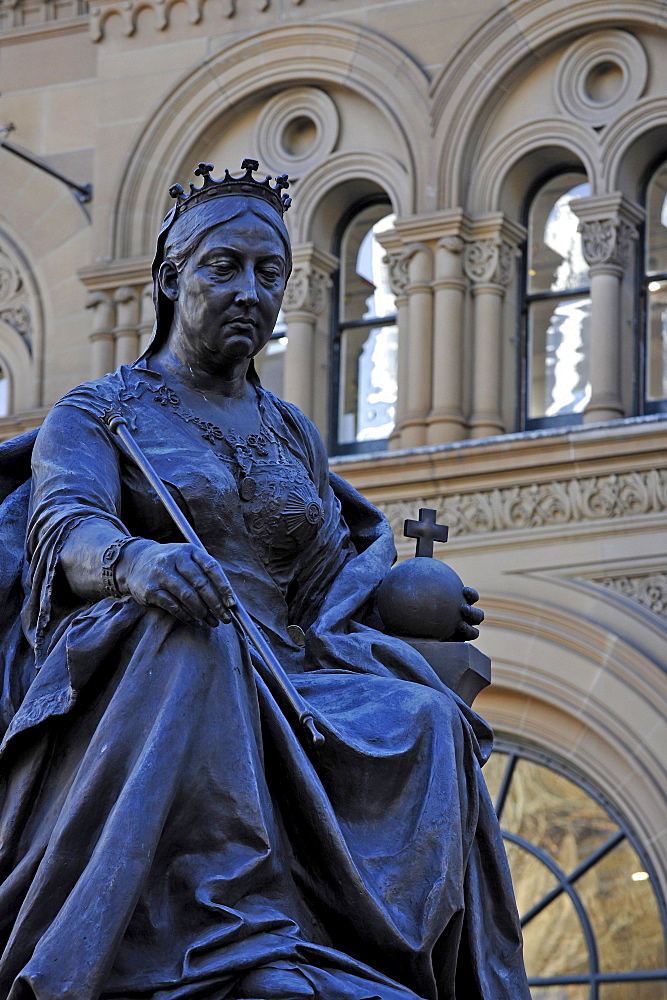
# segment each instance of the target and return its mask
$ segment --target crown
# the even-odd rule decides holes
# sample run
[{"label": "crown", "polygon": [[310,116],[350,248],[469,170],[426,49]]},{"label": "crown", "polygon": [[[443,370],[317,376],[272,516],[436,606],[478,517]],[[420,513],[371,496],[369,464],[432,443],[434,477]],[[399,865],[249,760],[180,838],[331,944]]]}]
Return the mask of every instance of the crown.
[{"label": "crown", "polygon": [[292,199],[288,195],[281,193],[290,186],[287,174],[275,177],[275,185],[271,185],[272,176],[268,174],[262,182],[253,178],[253,172],[259,169],[258,161],[247,158],[242,161],[241,168],[245,173],[240,177],[233,177],[226,168],[223,179],[215,180],[210,175],[214,168],[212,164],[199,163],[193,174],[202,177],[202,184],[199,188],[190,182],[190,193],[186,194],[180,183],[170,186],[169,193],[175,200],[179,215],[191,208],[215,198],[230,195],[260,197],[273,207],[282,217],[289,207]]}]

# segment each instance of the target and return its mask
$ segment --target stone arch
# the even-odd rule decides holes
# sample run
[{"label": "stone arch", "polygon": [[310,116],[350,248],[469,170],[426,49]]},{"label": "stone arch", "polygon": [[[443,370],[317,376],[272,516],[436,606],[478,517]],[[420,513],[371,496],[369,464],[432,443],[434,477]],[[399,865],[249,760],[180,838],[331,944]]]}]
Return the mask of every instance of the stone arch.
[{"label": "stone arch", "polygon": [[608,190],[622,190],[631,197],[638,198],[644,173],[660,153],[667,153],[667,109],[663,98],[651,98],[639,102],[612,125],[604,138],[602,157],[603,176]]},{"label": "stone arch", "polygon": [[639,0],[622,12],[601,0],[583,0],[577,7],[576,25],[568,7],[557,0],[520,0],[513,8],[510,18],[504,8],[495,12],[469,37],[432,85],[433,116],[440,203],[445,206],[462,204],[467,179],[473,171],[476,137],[485,119],[506,91],[501,85],[527,68],[535,66],[550,52],[589,29],[653,27],[664,18],[663,5],[657,0]]},{"label": "stone arch", "polygon": [[493,661],[493,685],[479,696],[474,707],[499,731],[545,749],[549,748],[595,784],[624,815],[650,857],[664,893],[667,887],[667,868],[664,857],[664,791],[667,768],[653,742],[665,731],[660,712],[666,695],[664,670],[646,654],[594,621],[532,601],[530,609],[514,598],[484,598],[489,617],[484,626],[484,649]]},{"label": "stone arch", "polygon": [[[598,182],[597,160],[591,152],[589,131],[582,125],[559,118],[547,118],[524,123],[501,138],[487,151],[479,170],[473,175],[468,201],[471,212],[489,212],[499,208],[514,216],[518,215],[521,198],[511,194],[507,188],[512,186],[513,175],[516,175],[516,183],[524,189],[532,184],[541,171],[540,161],[546,153],[551,165],[560,159],[564,166],[582,166],[594,191]],[[521,163],[526,165],[527,183],[523,182]]]},{"label": "stone arch", "polygon": [[300,206],[294,220],[293,237],[296,244],[312,240],[314,220],[324,199],[329,193],[346,185],[363,184],[368,187],[373,187],[387,194],[397,215],[407,214],[410,206],[410,180],[406,171],[396,159],[383,155],[372,155],[368,153],[352,154],[347,152],[333,155],[303,178],[299,191]]},{"label": "stone arch", "polygon": [[339,85],[359,94],[376,104],[401,140],[400,156],[404,159],[410,180],[410,203],[415,206],[419,192],[425,188],[423,173],[429,166],[421,162],[416,152],[427,141],[429,124],[427,83],[424,71],[398,47],[372,32],[330,23],[319,23],[306,26],[287,26],[255,34],[214,55],[180,82],[163,100],[137,140],[128,157],[113,211],[111,257],[115,259],[146,254],[152,249],[156,226],[165,208],[166,190],[176,178],[184,160],[184,151],[193,150],[214,119],[247,98],[280,84]]},{"label": "stone arch", "polygon": [[42,363],[44,334],[41,296],[26,257],[12,237],[5,230],[0,230],[0,351],[9,381],[9,414],[16,409],[29,409],[40,405]]}]

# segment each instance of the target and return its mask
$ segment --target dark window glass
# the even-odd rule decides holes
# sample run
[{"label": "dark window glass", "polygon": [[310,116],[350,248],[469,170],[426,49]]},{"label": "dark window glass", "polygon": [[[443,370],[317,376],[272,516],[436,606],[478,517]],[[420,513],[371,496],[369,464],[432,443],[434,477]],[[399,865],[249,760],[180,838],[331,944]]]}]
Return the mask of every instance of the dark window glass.
[{"label": "dark window glass", "polygon": [[388,206],[384,203],[368,205],[356,213],[344,228],[340,244],[340,269],[333,350],[334,372],[332,419],[332,452],[341,453],[383,447],[394,426],[397,389],[397,330],[394,298],[389,287],[387,267],[383,260],[385,252],[376,236],[393,226],[394,216],[388,213]]},{"label": "dark window glass", "polygon": [[526,750],[501,744],[483,771],[496,806],[507,849],[524,936],[524,953],[533,1000],[667,1000],[664,913],[650,869],[628,830],[602,799],[573,775],[566,775],[560,763]]},{"label": "dark window glass", "polygon": [[526,355],[525,420],[528,428],[558,422],[578,422],[590,396],[589,355],[590,304],[588,268],[583,256],[577,218],[570,208],[571,200],[589,195],[589,186],[578,173],[568,172],[553,177],[542,186],[532,201],[529,212],[526,290]]}]

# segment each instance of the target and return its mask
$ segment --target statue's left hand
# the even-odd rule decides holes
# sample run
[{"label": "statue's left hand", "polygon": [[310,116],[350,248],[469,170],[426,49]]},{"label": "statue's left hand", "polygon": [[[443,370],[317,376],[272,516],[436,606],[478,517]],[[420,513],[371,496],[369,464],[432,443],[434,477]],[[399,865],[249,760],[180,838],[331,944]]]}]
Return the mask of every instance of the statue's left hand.
[{"label": "statue's left hand", "polygon": [[460,607],[460,621],[455,631],[447,641],[468,641],[476,639],[479,635],[478,627],[484,619],[484,611],[472,606],[478,602],[480,594],[473,588],[464,586],[463,591],[463,600]]}]

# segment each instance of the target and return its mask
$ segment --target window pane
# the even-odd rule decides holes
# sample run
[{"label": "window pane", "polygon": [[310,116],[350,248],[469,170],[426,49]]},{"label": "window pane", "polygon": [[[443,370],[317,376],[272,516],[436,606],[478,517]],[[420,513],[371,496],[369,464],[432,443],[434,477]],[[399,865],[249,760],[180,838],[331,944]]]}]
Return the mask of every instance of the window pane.
[{"label": "window pane", "polygon": [[647,239],[646,270],[647,274],[656,274],[667,273],[667,162],[654,175],[649,185],[647,193]]},{"label": "window pane", "polygon": [[9,382],[1,366],[0,368],[0,417],[8,415]]},{"label": "window pane", "polygon": [[340,340],[339,371],[340,379],[339,390],[338,443],[387,439],[394,427],[397,386],[397,328],[394,324],[387,326],[354,328],[343,331]]},{"label": "window pane", "polygon": [[[522,758],[516,765],[509,793],[501,817],[502,827],[521,836],[545,850],[568,874],[618,831],[618,827],[605,810],[582,788],[549,768]],[[544,912],[552,911],[550,905]]]},{"label": "window pane", "polygon": [[636,982],[601,984],[599,990],[599,1000],[667,1000],[667,986],[665,981],[649,982]]},{"label": "window pane", "polygon": [[255,357],[255,366],[262,385],[277,396],[282,397],[284,390],[284,364],[288,341],[286,334],[287,330],[282,309],[278,316],[271,339]]},{"label": "window pane", "polygon": [[580,174],[569,172],[554,177],[542,187],[532,203],[529,218],[528,294],[565,291],[588,286],[588,267],[583,256],[581,240],[578,230],[579,221],[570,208],[570,202],[574,199],[588,196],[590,192],[589,183],[583,182]]},{"label": "window pane", "polygon": [[531,992],[532,1000],[589,1000],[590,996],[590,987],[582,985],[570,985],[566,986],[531,987]]},{"label": "window pane", "polygon": [[586,297],[559,301],[551,298],[532,302],[529,309],[528,341],[529,345],[529,389],[528,416],[532,418],[549,417],[561,414],[582,412],[590,398],[591,391],[589,367],[590,299]]},{"label": "window pane", "polygon": [[639,857],[628,841],[624,841],[576,882],[574,887],[579,894],[587,910],[596,934],[601,971],[616,972],[665,968],[664,938],[659,912],[650,879],[646,877]]},{"label": "window pane", "polygon": [[387,213],[387,206],[375,205],[362,210],[347,228],[341,246],[341,304],[340,317],[343,322],[389,317],[395,315],[395,301],[390,289],[388,268],[384,261],[386,252],[376,238],[377,234],[393,227],[395,216]]},{"label": "window pane", "polygon": [[524,915],[550,891],[557,886],[558,882],[548,868],[533,855],[523,848],[510,841],[505,841],[505,846],[510,867],[517,905],[520,916]]},{"label": "window pane", "polygon": [[495,805],[500,788],[502,780],[508,761],[508,755],[494,750],[489,759],[482,769],[482,773],[485,779],[491,798]]},{"label": "window pane", "polygon": [[589,954],[581,925],[571,900],[567,895],[560,895],[533,919],[524,925],[523,931],[524,941],[524,956],[528,978],[549,978],[553,976],[565,976],[589,973]]},{"label": "window pane", "polygon": [[648,283],[648,322],[646,356],[646,391],[647,399],[654,400],[667,398],[667,281],[659,281],[655,280]]}]

